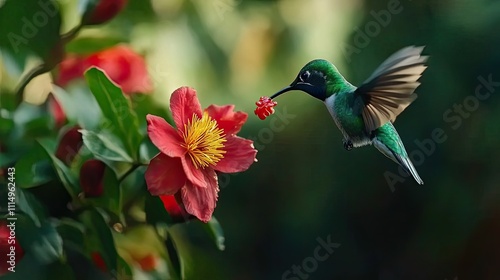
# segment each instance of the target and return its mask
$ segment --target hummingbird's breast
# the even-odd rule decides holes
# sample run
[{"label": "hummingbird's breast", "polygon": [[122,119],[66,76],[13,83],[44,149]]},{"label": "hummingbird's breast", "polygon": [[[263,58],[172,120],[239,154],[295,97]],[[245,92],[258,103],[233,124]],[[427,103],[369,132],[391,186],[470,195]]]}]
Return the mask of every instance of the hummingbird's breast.
[{"label": "hummingbird's breast", "polygon": [[334,94],[327,98],[324,102],[334,121],[346,140],[350,140],[355,147],[371,144],[370,136],[366,132],[364,123],[361,112],[356,112],[349,104],[353,104],[352,99],[354,96],[352,92],[346,92]]}]

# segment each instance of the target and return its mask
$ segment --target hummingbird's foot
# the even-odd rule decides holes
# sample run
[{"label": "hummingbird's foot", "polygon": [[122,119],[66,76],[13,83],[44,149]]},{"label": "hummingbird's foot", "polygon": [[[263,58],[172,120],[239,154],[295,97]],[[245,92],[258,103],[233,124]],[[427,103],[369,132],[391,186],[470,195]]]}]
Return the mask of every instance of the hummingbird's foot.
[{"label": "hummingbird's foot", "polygon": [[346,140],[343,142],[344,148],[348,151],[349,151],[353,149],[353,144],[350,140]]}]

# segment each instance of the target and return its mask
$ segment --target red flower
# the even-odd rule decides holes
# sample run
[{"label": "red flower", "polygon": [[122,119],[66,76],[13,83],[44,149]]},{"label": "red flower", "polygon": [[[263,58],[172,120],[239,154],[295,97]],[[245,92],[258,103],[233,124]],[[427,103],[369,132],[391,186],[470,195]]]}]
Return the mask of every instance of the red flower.
[{"label": "red flower", "polygon": [[83,77],[85,69],[85,58],[80,56],[69,54],[59,65],[59,71],[58,76],[55,83],[60,86],[64,87],[71,81],[75,79]]},{"label": "red flower", "polygon": [[59,76],[56,83],[61,86],[66,86],[71,80],[82,77],[85,71],[89,68],[94,66],[103,70],[113,82],[117,84],[126,94],[139,93],[150,93],[153,89],[152,82],[148,74],[146,65],[144,58],[125,45],[118,45],[111,48],[92,54],[87,57],[68,56],[59,66]]},{"label": "red flower", "polygon": [[100,24],[105,22],[111,19],[117,15],[123,8],[127,2],[126,0],[100,0],[97,4],[93,10],[88,14],[84,16],[84,25],[91,25]]},{"label": "red flower", "polygon": [[80,185],[86,197],[98,197],[102,195],[104,189],[103,182],[106,165],[102,161],[95,159],[91,159],[84,162],[82,166],[80,172]]},{"label": "red flower", "polygon": [[102,69],[108,76],[112,80],[127,94],[136,93],[147,93],[152,91],[152,83],[148,75],[146,64],[143,58],[132,50],[124,45],[119,45],[109,49],[93,54],[86,58],[86,69],[95,66]]},{"label": "red flower", "polygon": [[257,107],[254,111],[255,114],[262,120],[263,120],[267,117],[275,112],[274,108],[277,104],[278,103],[274,101],[268,97],[262,96],[264,97],[260,97],[259,101],[256,102]]},{"label": "red flower", "polygon": [[147,115],[148,129],[148,134],[153,143],[159,148],[160,153],[152,159],[145,175],[148,189],[152,195],[172,195],[179,192],[184,206],[187,212],[206,222],[210,220],[215,207],[219,189],[216,171],[227,173],[246,171],[254,161],[257,152],[253,147],[253,142],[235,135],[246,121],[248,115],[243,112],[233,112],[234,105],[219,106],[212,105],[202,111],[194,89],[183,87],[175,90],[170,99],[170,106],[177,129],[174,128],[162,118],[151,115]]}]

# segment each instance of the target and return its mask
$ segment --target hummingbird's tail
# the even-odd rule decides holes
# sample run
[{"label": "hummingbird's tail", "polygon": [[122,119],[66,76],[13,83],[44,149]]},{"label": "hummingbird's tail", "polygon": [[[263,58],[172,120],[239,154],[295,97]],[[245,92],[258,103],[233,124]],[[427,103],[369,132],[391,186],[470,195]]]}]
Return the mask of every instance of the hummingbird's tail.
[{"label": "hummingbird's tail", "polygon": [[400,165],[403,169],[403,170],[414,178],[418,184],[422,185],[424,182],[420,177],[409,157],[403,144],[397,132],[391,122],[389,122],[381,127],[375,131],[375,136],[372,140],[373,145],[384,155]]}]

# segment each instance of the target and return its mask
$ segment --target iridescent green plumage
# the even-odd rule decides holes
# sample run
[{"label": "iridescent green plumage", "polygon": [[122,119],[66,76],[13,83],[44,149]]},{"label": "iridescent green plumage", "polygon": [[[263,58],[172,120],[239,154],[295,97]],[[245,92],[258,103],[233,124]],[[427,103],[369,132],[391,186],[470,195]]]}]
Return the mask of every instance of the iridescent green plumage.
[{"label": "iridescent green plumage", "polygon": [[291,85],[276,93],[270,98],[274,98],[290,90],[301,90],[324,102],[338,127],[344,136],[344,146],[347,150],[365,145],[372,144],[382,153],[403,167],[405,171],[412,175],[419,184],[423,184],[422,180],[415,169],[407,154],[404,146],[393,124],[397,116],[412,102],[417,98],[414,91],[419,85],[418,79],[426,68],[425,63],[428,56],[421,56],[423,47],[410,46],[398,51],[381,64],[367,80],[359,87],[355,87],[346,80],[332,63],[321,59],[313,60],[305,65]]}]

